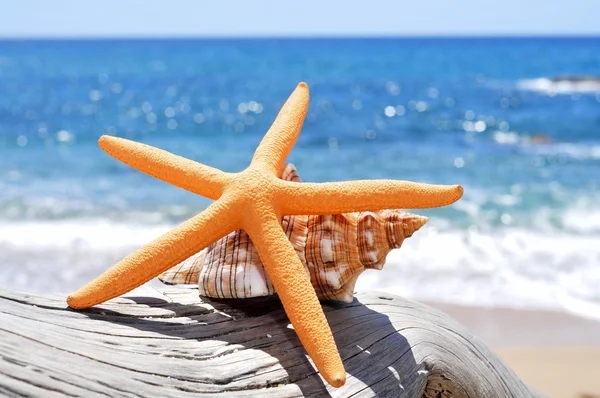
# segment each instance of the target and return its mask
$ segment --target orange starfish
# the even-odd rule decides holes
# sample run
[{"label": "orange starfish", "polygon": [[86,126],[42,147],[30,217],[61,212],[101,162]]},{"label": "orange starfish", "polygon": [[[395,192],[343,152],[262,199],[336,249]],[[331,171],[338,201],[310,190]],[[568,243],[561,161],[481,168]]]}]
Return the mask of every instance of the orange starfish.
[{"label": "orange starfish", "polygon": [[394,208],[431,208],[450,204],[462,197],[463,189],[459,186],[444,186],[392,180],[378,180],[299,184],[279,179],[277,175],[299,134],[308,109],[309,91],[306,83],[300,83],[284,105],[273,124],[259,145],[249,167],[240,173],[227,173],[146,145],[119,138],[102,136],[98,143],[108,154],[145,173],[184,189],[215,200],[207,209],[129,255],[103,274],[67,298],[69,306],[76,309],[86,308],[116,297],[137,287],[203,249],[220,238],[237,229],[245,229],[254,243],[298,337],[326,381],[335,388],[345,384],[345,371],[332,334],[306,270],[282,229],[280,222],[283,215],[307,215],[330,214]]}]

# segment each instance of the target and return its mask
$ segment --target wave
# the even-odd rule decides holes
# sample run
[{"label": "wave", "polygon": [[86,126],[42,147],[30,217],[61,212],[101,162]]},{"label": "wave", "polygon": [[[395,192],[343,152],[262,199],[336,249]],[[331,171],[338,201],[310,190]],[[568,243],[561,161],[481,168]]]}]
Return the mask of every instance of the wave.
[{"label": "wave", "polygon": [[553,78],[547,78],[525,79],[517,82],[518,89],[541,92],[551,95],[562,94],[591,93],[600,93],[600,78],[593,76],[581,76],[576,75],[572,76],[561,76]]},{"label": "wave", "polygon": [[576,144],[572,143],[557,143],[549,145],[537,145],[532,149],[539,154],[549,156],[557,156],[564,155],[570,158],[578,160],[596,160],[600,159],[600,145],[596,143],[580,143]]},{"label": "wave", "polygon": [[77,249],[84,250],[103,250],[124,247],[139,246],[155,238],[168,231],[173,225],[163,224],[154,225],[117,223],[108,221],[79,219],[71,221],[32,221],[5,223],[0,228],[0,245],[10,248],[41,250],[39,249],[68,250]]},{"label": "wave", "polygon": [[164,224],[154,225],[117,223],[101,220],[80,219],[71,221],[31,221],[2,223],[0,227],[0,260],[2,264],[0,275],[0,286],[10,289],[43,293],[65,293],[73,291],[88,282],[134,250],[164,233],[173,226]]},{"label": "wave", "polygon": [[[433,222],[404,243],[403,248],[391,252],[382,271],[367,271],[358,279],[357,290],[378,290],[417,299],[490,307],[539,308],[557,309],[592,318],[600,318],[600,270],[597,266],[600,261],[599,235],[568,232],[537,231],[520,227],[512,227],[484,232],[477,229],[450,229],[442,223]],[[95,220],[89,221],[75,221],[4,224],[0,229],[0,250],[3,260],[3,268],[0,274],[0,286],[18,290],[45,292],[67,292],[79,287],[138,247],[167,231],[172,225],[119,224]],[[588,214],[578,214],[578,220],[588,220],[587,228],[600,232],[600,212],[593,217]],[[574,220],[575,209],[570,217]]]},{"label": "wave", "polygon": [[596,142],[584,142],[574,143],[556,142],[553,138],[541,133],[529,134],[522,134],[512,131],[492,131],[491,138],[497,143],[503,145],[515,145],[532,153],[547,156],[564,156],[576,160],[596,160],[600,159],[600,145]]},{"label": "wave", "polygon": [[545,234],[522,229],[514,229],[490,234],[485,234],[469,231],[452,231],[426,236],[415,236],[404,243],[402,249],[390,252],[382,272],[366,272],[357,282],[357,290],[374,289],[422,300],[439,301],[473,306],[560,310],[589,318],[600,319],[600,271],[597,266],[600,259],[599,237],[563,234]]}]

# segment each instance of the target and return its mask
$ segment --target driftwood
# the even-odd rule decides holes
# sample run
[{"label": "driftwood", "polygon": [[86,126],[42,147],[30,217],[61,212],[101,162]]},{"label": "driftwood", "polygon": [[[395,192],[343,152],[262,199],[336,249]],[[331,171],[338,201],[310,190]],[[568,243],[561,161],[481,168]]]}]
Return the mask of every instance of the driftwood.
[{"label": "driftwood", "polygon": [[214,300],[199,298],[197,289],[160,289],[144,288],[86,311],[68,310],[63,296],[50,297],[0,290],[0,396],[127,396],[190,397],[194,396],[245,397],[255,396],[284,397],[310,396],[465,397],[526,397],[537,396],[493,353],[448,316],[427,306],[392,295],[375,293],[358,294],[352,304],[325,304],[324,308],[348,374],[347,384],[339,389],[330,388],[317,374],[291,327],[277,297],[242,300]]}]

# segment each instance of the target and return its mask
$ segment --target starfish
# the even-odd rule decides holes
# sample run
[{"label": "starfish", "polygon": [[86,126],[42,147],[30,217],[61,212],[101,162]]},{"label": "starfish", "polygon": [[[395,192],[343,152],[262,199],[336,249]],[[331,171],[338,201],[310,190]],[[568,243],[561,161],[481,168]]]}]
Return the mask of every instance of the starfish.
[{"label": "starfish", "polygon": [[296,183],[282,180],[277,177],[280,170],[297,139],[308,109],[309,91],[306,83],[300,83],[286,102],[256,150],[249,167],[238,173],[228,173],[144,144],[109,136],[101,136],[99,146],[110,155],[134,168],[171,184],[214,200],[212,204],[203,211],[129,255],[94,280],[78,290],[66,299],[70,307],[76,309],[87,308],[123,294],[137,287],[198,252],[220,238],[237,229],[244,229],[252,240],[298,337],[324,379],[334,387],[343,386],[346,376],[342,361],[323,311],[305,268],[281,227],[280,221],[283,215],[309,215],[330,214],[394,208],[432,208],[450,204],[462,197],[463,189],[457,185],[436,185],[394,180],[370,180],[324,183]]}]

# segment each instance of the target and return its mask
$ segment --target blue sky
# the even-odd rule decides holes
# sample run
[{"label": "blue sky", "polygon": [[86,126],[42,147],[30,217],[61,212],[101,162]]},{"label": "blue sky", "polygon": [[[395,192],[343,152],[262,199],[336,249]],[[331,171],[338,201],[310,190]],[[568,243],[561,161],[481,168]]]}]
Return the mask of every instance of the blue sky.
[{"label": "blue sky", "polygon": [[0,37],[23,37],[184,36],[310,36],[427,35],[570,35],[575,34],[600,35],[600,0],[368,0],[329,1],[325,0],[277,1],[258,0],[250,1],[223,0],[219,1],[185,0],[160,1],[148,0],[105,0],[101,1],[49,0],[0,0]]}]

